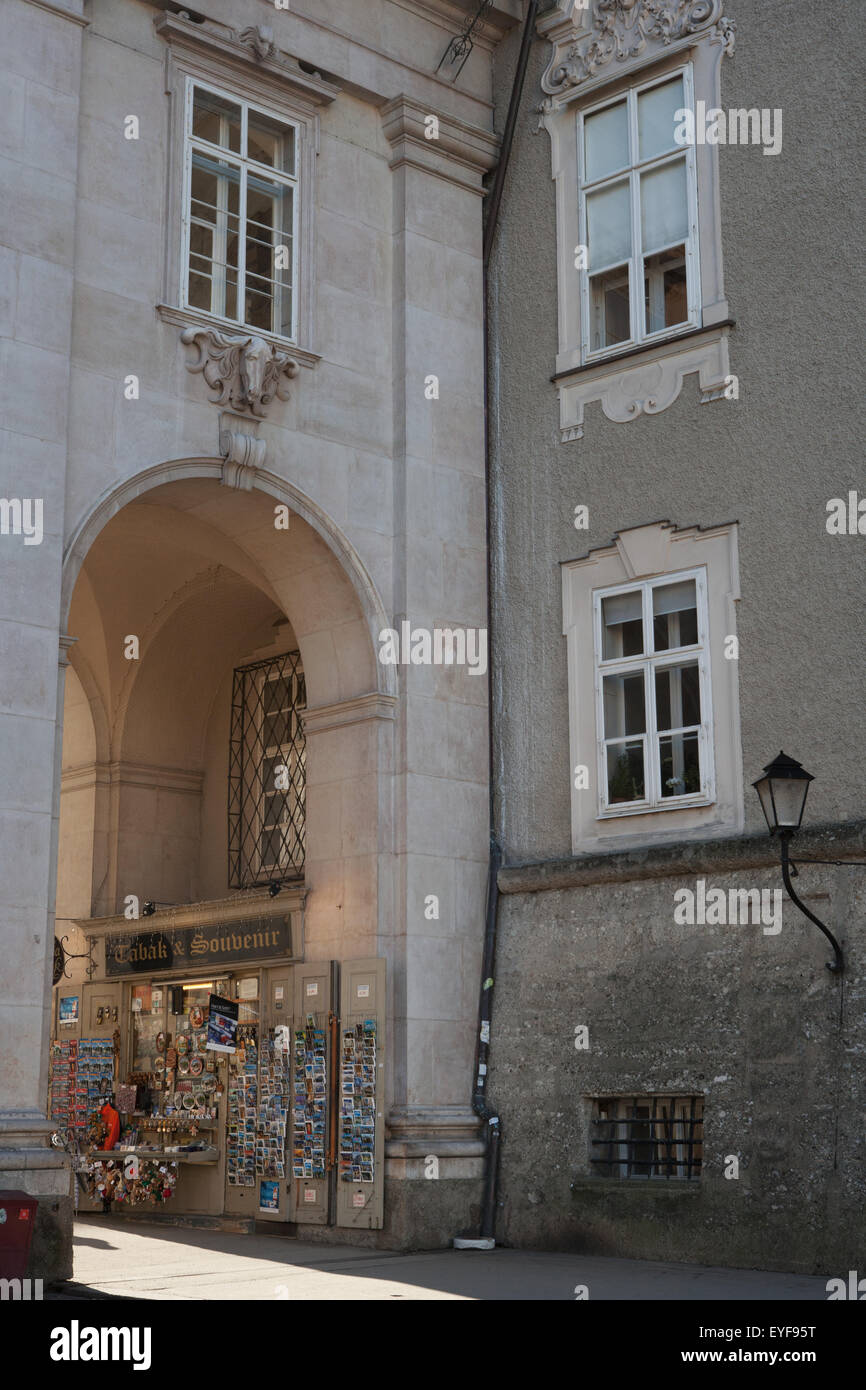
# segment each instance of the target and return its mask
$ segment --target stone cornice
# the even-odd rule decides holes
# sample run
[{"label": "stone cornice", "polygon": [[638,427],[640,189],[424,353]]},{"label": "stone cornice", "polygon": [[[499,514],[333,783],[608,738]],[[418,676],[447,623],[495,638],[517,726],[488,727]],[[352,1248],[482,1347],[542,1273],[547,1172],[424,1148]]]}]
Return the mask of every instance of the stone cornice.
[{"label": "stone cornice", "polygon": [[166,925],[179,929],[208,925],[214,927],[236,923],[253,918],[275,918],[303,911],[308,890],[302,885],[284,887],[276,897],[271,897],[267,888],[260,890],[251,890],[229,897],[159,909],[152,916],[131,921],[121,913],[109,917],[75,919],[74,925],[86,935],[99,938],[120,932],[159,931]]},{"label": "stone cornice", "polygon": [[302,718],[306,736],[330,729],[373,719],[392,720],[396,718],[397,697],[374,692],[342,702],[308,709]]},{"label": "stone cornice", "polygon": [[308,73],[301,68],[297,59],[279,50],[274,42],[271,29],[264,26],[250,27],[237,31],[227,25],[214,21],[197,24],[167,10],[153,21],[157,34],[176,49],[207,55],[233,67],[255,71],[256,75],[277,83],[282,91],[289,90],[294,97],[315,108],[332,102],[341,89],[316,73]]},{"label": "stone cornice", "polygon": [[440,1157],[463,1158],[481,1157],[486,1151],[482,1120],[467,1107],[444,1107],[396,1108],[388,1113],[386,1120],[387,1136],[384,1150],[389,1158],[422,1158],[433,1152]]},{"label": "stone cornice", "polygon": [[[499,872],[497,882],[501,894],[517,894],[565,890],[599,885],[707,874],[735,873],[745,869],[758,869],[780,865],[778,839],[764,833],[629,850],[504,866]],[[866,819],[802,829],[791,843],[791,859],[796,862],[798,849],[804,856],[816,855],[841,859],[862,855],[866,849]],[[811,870],[820,871],[820,864],[806,865]]]},{"label": "stone cornice", "polygon": [[[482,177],[497,163],[500,142],[496,135],[439,111],[434,111],[404,93],[380,108],[384,132],[392,148],[390,167],[394,169],[407,164],[443,178],[483,195]],[[438,124],[435,138],[429,138],[430,120],[434,116]]]},{"label": "stone cornice", "polygon": [[[393,4],[440,24],[444,31],[451,35],[459,33],[477,9],[479,0],[471,0],[462,6],[453,0],[390,0]],[[498,0],[473,32],[473,39],[477,46],[490,51],[500,42],[502,38],[522,17],[523,0]]]},{"label": "stone cornice", "polygon": [[185,769],[123,761],[114,761],[108,764],[112,783],[188,793],[200,794],[205,774]]},{"label": "stone cornice", "polygon": [[91,21],[81,13],[80,9],[74,8],[72,4],[68,5],[61,3],[57,0],[26,0],[27,3],[63,18],[82,28],[89,27]]}]

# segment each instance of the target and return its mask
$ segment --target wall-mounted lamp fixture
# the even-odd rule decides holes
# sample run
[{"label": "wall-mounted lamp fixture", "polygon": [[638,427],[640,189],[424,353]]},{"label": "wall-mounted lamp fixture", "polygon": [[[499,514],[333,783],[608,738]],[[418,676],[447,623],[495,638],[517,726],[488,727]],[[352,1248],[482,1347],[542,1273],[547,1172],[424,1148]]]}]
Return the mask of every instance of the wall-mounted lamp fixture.
[{"label": "wall-mounted lamp fixture", "polygon": [[[832,973],[841,973],[844,969],[842,950],[834,935],[804,904],[793,889],[791,878],[799,875],[796,865],[789,857],[789,844],[792,836],[800,827],[809,787],[814,778],[800,764],[780,751],[778,756],[764,768],[764,776],[754,782],[771,835],[778,833],[780,837],[781,865],[783,880],[788,895],[801,912],[818,927],[832,945],[835,959],[826,965]],[[807,859],[800,862],[823,863],[845,863],[841,861]]]}]

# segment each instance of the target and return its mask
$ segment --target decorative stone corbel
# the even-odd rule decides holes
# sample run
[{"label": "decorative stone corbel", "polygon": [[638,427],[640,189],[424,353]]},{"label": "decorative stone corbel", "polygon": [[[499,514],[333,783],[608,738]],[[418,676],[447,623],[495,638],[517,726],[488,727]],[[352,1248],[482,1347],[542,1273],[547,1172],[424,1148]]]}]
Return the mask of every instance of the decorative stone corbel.
[{"label": "decorative stone corbel", "polygon": [[299,365],[288,353],[279,350],[264,338],[249,334],[228,335],[213,328],[188,327],[181,334],[181,341],[186,345],[196,344],[199,354],[197,361],[186,364],[189,371],[202,373],[206,382],[216,393],[211,399],[217,405],[229,405],[237,411],[249,410],[254,417],[263,418],[270,403],[275,397],[287,401],[289,393],[286,381],[298,375]]},{"label": "decorative stone corbel", "polygon": [[264,466],[268,441],[256,437],[254,432],[258,426],[245,419],[225,412],[220,418],[219,445],[220,455],[224,459],[221,478],[222,485],[248,491],[252,491],[257,471]]}]

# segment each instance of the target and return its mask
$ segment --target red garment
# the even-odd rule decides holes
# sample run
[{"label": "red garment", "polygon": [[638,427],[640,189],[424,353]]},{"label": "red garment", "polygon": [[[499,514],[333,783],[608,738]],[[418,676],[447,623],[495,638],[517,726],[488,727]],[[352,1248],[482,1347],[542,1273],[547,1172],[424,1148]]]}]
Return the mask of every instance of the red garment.
[{"label": "red garment", "polygon": [[103,1145],[103,1150],[110,1150],[114,1148],[118,1140],[120,1131],[120,1118],[118,1112],[110,1103],[106,1102],[100,1113],[100,1117],[107,1126],[108,1132]]}]

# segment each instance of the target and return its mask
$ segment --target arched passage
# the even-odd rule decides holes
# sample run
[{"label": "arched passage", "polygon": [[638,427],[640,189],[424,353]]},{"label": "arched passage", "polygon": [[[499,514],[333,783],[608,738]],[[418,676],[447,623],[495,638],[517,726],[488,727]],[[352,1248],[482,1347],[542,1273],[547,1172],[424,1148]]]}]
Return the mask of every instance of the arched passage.
[{"label": "arched passage", "polygon": [[[227,828],[230,712],[234,671],[297,651],[306,686],[306,839],[307,933],[328,956],[342,956],[350,926],[351,949],[375,951],[379,922],[378,865],[391,822],[381,811],[387,798],[381,726],[393,713],[394,671],[376,660],[375,634],[387,622],[376,590],[353,549],[323,513],[284,481],[264,474],[250,492],[221,486],[214,462],[193,460],[158,467],[106,495],[79,526],[67,552],[64,573],[64,616],[74,646],[73,669],[86,673],[87,701],[102,712],[103,729],[92,759],[97,794],[95,848],[106,864],[93,867],[93,915],[116,913],[129,894],[163,903],[187,903],[221,897],[234,888]],[[70,840],[61,834],[60,869],[68,871]],[[288,528],[277,524],[276,506],[289,507]],[[66,743],[63,762],[68,779],[72,743]]]}]

